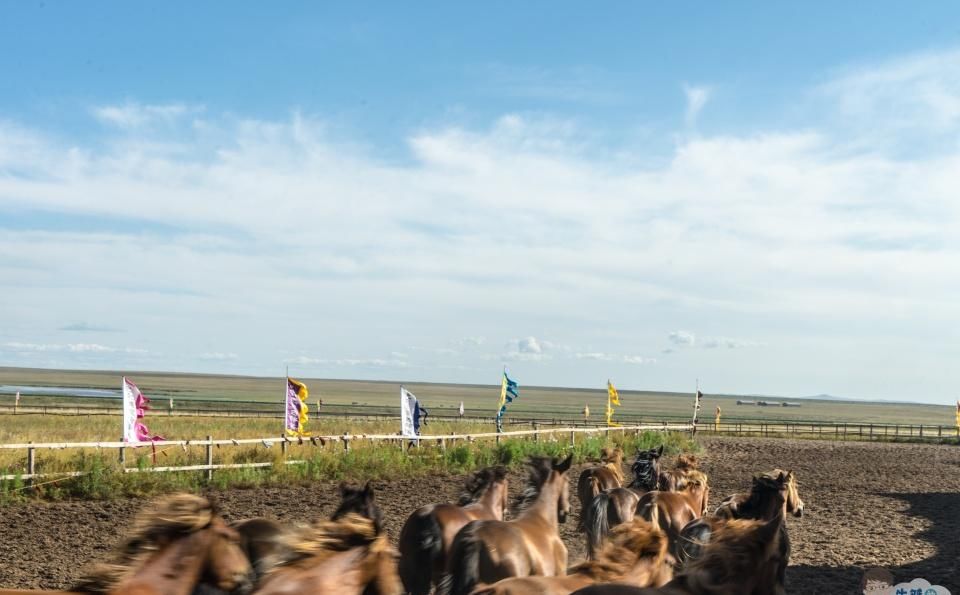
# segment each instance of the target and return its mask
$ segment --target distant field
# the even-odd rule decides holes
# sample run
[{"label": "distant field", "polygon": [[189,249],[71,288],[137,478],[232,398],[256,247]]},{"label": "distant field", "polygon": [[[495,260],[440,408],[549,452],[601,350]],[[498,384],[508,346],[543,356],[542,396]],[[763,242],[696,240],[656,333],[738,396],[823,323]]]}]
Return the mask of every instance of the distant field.
[{"label": "distant field", "polygon": [[[706,393],[703,402],[703,418],[712,420],[716,406],[722,407],[724,421],[740,418],[916,424],[953,425],[955,413],[951,407],[937,405],[789,399],[803,405],[796,407],[737,405],[736,400],[746,398],[735,395],[717,395]],[[195,400],[276,402],[279,408],[283,394],[283,379],[254,377],[144,372],[124,372],[134,379],[146,394],[156,399]],[[525,386],[521,384],[520,397],[509,409],[513,415],[531,417],[579,417],[585,405],[589,406],[592,419],[602,419],[606,402],[606,391],[602,386],[595,390]],[[325,404],[397,407],[400,382],[340,380],[301,378],[309,386],[311,406],[320,397]],[[451,413],[462,401],[470,414],[494,413],[499,395],[499,386],[436,384],[410,382],[403,384],[418,396],[433,413]],[[50,386],[115,389],[119,388],[121,372],[103,371],[76,371],[12,368],[0,368],[0,385]],[[692,415],[693,394],[620,390],[622,405],[618,410],[619,415],[654,418]],[[0,400],[4,405],[13,398],[3,395]],[[775,396],[766,400],[779,401]]]}]

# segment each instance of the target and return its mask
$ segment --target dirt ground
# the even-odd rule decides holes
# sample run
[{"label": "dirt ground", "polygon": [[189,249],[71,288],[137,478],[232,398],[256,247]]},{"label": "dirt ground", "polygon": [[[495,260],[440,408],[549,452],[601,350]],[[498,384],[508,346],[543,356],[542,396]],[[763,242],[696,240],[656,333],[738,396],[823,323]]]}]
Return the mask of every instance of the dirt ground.
[{"label": "dirt ground", "polygon": [[[806,506],[804,519],[788,519],[794,549],[787,576],[789,593],[857,593],[864,568],[887,567],[901,582],[921,577],[960,594],[960,449],[946,446],[804,441],[774,439],[704,438],[704,467],[710,478],[712,506],[731,493],[748,489],[752,473],[779,467],[796,471]],[[78,577],[84,565],[101,557],[120,537],[127,522],[144,505],[144,501],[38,503],[0,508],[0,588],[62,588]],[[214,494],[229,520],[265,515],[286,522],[305,522],[331,512],[338,498],[334,484],[318,484],[308,487],[235,490]],[[389,534],[396,536],[407,515],[419,505],[456,498],[464,477],[429,477],[377,483],[378,500],[386,518]],[[584,556],[583,537],[578,533],[573,518],[562,529],[573,563]],[[512,490],[520,488],[521,476],[512,477]],[[580,509],[572,485],[571,493],[575,510]]]}]

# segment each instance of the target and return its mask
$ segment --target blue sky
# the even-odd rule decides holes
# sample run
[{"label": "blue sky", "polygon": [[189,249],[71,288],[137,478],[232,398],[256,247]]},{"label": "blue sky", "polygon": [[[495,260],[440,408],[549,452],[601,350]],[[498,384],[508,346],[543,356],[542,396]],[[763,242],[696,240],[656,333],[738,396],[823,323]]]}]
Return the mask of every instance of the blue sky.
[{"label": "blue sky", "polygon": [[960,225],[960,6],[928,2],[922,11],[891,2],[870,5],[735,3],[704,5],[514,3],[333,6],[286,2],[281,9],[252,3],[74,4],[6,2],[0,22],[0,328],[0,364],[273,374],[287,365],[298,375],[486,383],[506,363],[522,383],[602,387],[608,376],[627,388],[686,390],[698,376],[706,390],[799,396],[820,393],[950,403],[958,391],[944,372],[958,359]]}]

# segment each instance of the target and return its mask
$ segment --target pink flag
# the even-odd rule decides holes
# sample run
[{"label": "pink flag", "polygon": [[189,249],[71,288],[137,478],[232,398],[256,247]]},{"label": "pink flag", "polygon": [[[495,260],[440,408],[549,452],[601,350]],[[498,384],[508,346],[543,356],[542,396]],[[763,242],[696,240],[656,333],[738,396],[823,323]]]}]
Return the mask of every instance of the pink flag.
[{"label": "pink flag", "polygon": [[124,377],[122,381],[123,395],[123,441],[128,442],[147,442],[165,439],[160,436],[152,436],[144,423],[140,421],[149,409],[149,400],[132,381]]}]

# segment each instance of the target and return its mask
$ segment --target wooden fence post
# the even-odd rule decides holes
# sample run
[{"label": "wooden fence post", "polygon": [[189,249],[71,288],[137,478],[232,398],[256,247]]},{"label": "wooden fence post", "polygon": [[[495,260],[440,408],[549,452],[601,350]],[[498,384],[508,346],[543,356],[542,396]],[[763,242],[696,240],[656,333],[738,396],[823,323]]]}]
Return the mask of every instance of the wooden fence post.
[{"label": "wooden fence post", "polygon": [[576,435],[574,430],[571,430],[570,435],[570,442],[571,448],[575,448],[575,435]]},{"label": "wooden fence post", "polygon": [[[36,473],[35,464],[35,448],[29,447],[27,453],[27,473],[32,476]],[[28,485],[32,485],[34,483],[34,479],[31,476],[28,480]],[[29,444],[33,444],[32,440]]]},{"label": "wooden fence post", "polygon": [[286,458],[287,450],[287,441],[285,437],[281,437],[281,452],[283,457]]},{"label": "wooden fence post", "polygon": [[532,421],[532,426],[535,433],[534,436],[534,440],[535,442],[539,442],[539,425],[535,420],[533,423]]},{"label": "wooden fence post", "polygon": [[343,437],[344,449],[345,453],[348,453],[350,449],[350,439],[349,435],[345,434]]},{"label": "wooden fence post", "polygon": [[213,473],[212,464],[213,466],[213,451],[212,436],[208,435],[207,437],[206,454],[206,464],[208,467],[206,470],[206,479],[208,483],[212,481]]},{"label": "wooden fence post", "polygon": [[119,454],[119,462],[121,467],[124,467],[126,461],[125,452],[125,448],[123,447],[118,448]]}]

